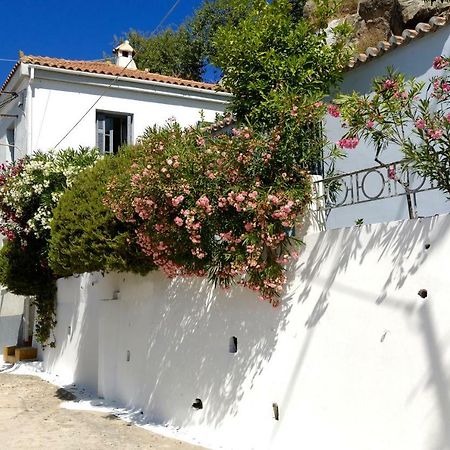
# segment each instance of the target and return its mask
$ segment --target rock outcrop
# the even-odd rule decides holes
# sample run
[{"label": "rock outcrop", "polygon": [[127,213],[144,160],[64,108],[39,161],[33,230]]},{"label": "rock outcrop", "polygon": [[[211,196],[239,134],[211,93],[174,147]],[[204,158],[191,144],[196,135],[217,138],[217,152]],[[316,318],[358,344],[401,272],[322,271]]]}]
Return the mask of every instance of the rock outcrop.
[{"label": "rock outcrop", "polygon": [[[413,28],[420,22],[426,22],[433,16],[444,12],[450,9],[450,0],[348,0],[344,0],[340,18],[345,18],[354,26],[355,32],[354,45],[359,50],[365,50],[367,47],[374,46],[380,41],[387,40],[393,35],[400,35],[406,28]],[[314,10],[314,1],[308,0],[305,5],[304,16],[310,16]]]}]

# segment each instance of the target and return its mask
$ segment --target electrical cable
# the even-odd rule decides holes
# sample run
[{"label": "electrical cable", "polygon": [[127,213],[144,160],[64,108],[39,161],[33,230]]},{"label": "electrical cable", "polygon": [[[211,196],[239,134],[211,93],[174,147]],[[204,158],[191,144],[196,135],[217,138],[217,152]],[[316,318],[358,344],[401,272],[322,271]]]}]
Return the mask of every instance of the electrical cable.
[{"label": "electrical cable", "polygon": [[[81,117],[58,142],[53,148],[57,148],[69,135],[81,122],[102,98],[106,93],[117,81],[122,73],[126,70],[128,66],[133,60],[132,57],[126,65],[116,77],[112,81],[101,93],[95,101]],[[179,4],[181,0],[176,0],[173,5],[160,22],[157,27],[153,30],[152,35],[158,29],[171,14]]]},{"label": "electrical cable", "polygon": [[151,35],[153,35],[162,25],[172,13],[178,5],[179,4],[181,0],[176,0],[174,4],[173,5],[160,22],[157,26],[152,32]]}]

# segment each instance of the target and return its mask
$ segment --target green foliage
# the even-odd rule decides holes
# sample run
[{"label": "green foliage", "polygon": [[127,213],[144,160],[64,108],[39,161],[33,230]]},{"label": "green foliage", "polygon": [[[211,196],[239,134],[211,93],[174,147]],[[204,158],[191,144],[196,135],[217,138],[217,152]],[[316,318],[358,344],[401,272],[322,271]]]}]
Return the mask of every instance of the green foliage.
[{"label": "green foliage", "polygon": [[51,225],[51,236],[49,252],[49,263],[54,273],[60,276],[68,276],[78,273],[101,271],[130,271],[144,274],[153,268],[151,260],[140,252],[135,242],[135,234],[129,224],[117,221],[111,211],[103,202],[106,191],[106,187],[111,178],[124,170],[128,170],[132,162],[129,152],[123,151],[117,156],[104,158],[98,161],[95,166],[81,173],[70,188],[65,191],[53,213],[53,219]]},{"label": "green foliage", "polygon": [[9,240],[0,251],[0,283],[14,293],[20,295],[32,296],[37,307],[36,335],[39,342],[46,345],[51,337],[51,331],[55,323],[54,305],[56,289],[54,273],[48,268],[48,244],[53,210],[63,192],[74,180],[81,171],[95,162],[98,156],[97,151],[81,147],[79,150],[70,149],[62,151],[42,153],[38,152],[10,165],[2,166],[0,172],[0,230]]},{"label": "green foliage", "polygon": [[[133,151],[133,164],[126,170],[119,172],[110,183],[107,194],[107,203],[122,223],[132,224],[143,252],[153,259],[156,265],[169,276],[208,276],[212,282],[226,288],[234,281],[258,292],[260,296],[276,305],[285,280],[284,266],[295,253],[292,248],[300,242],[286,234],[286,230],[292,228],[302,220],[311,198],[311,179],[304,167],[310,156],[306,147],[303,154],[293,152],[279,130],[275,130],[270,134],[256,132],[248,127],[234,130],[231,137],[226,135],[212,136],[198,129],[184,130],[175,123],[161,129],[149,129]],[[287,121],[286,129],[306,129],[314,116],[316,120],[322,115],[322,106],[302,104],[302,108],[296,105]]]},{"label": "green foliage", "polygon": [[[404,75],[390,70],[386,76],[373,80],[373,94],[369,96],[362,96],[357,93],[347,96],[341,95],[335,102],[340,106],[342,117],[346,122],[347,132],[342,142],[363,137],[365,141],[373,144],[376,152],[376,158],[381,154],[394,148],[400,150],[409,164],[420,174],[434,181],[439,188],[447,194],[450,194],[450,116],[449,112],[450,100],[450,59],[439,56],[434,59],[434,69],[442,71],[427,84],[414,79],[407,80]],[[401,174],[389,173],[390,178],[398,181],[407,188],[407,182],[403,181]]]},{"label": "green foliage", "polygon": [[147,36],[136,31],[131,31],[127,34],[127,38],[130,42],[136,52],[135,61],[138,68],[142,70],[147,69],[151,72],[188,79],[196,80],[200,81],[203,73],[203,57],[202,48],[189,31],[185,27],[181,27],[176,30],[168,29],[159,34]]},{"label": "green foliage", "polygon": [[295,20],[291,13],[292,6],[288,0],[275,0],[271,3],[259,0],[244,19],[236,26],[227,23],[215,33],[213,43],[215,52],[213,63],[222,68],[224,75],[222,82],[234,95],[231,108],[240,120],[248,121],[257,128],[269,130],[278,124],[282,115],[289,111],[294,99],[323,96],[339,80],[350,55],[347,43],[348,27],[343,25],[334,29],[334,38],[330,39],[324,31],[316,28],[316,24],[303,19]]}]

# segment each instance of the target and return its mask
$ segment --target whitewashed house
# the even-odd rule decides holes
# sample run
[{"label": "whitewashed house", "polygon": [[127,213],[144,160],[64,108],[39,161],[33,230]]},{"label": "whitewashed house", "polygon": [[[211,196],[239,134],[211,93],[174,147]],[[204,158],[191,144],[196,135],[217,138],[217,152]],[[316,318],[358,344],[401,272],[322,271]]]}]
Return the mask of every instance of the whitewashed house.
[{"label": "whitewashed house", "polygon": [[[113,63],[93,61],[77,61],[47,57],[21,56],[0,89],[0,163],[9,162],[38,150],[57,149],[82,146],[97,147],[104,153],[116,153],[121,145],[134,143],[136,139],[148,126],[164,124],[170,118],[174,118],[183,126],[195,125],[199,120],[214,121],[217,114],[223,112],[231,94],[218,90],[216,85],[171,77],[138,70],[133,60],[134,50],[126,41],[114,49],[116,57]],[[0,348],[9,345],[15,345],[17,341],[29,341],[30,329],[27,318],[29,311],[27,300],[2,291],[0,298]]]},{"label": "whitewashed house", "polygon": [[[223,292],[198,279],[168,279],[158,272],[142,277],[130,274],[87,274],[58,281],[58,323],[56,329],[56,348],[41,352],[45,369],[58,375],[60,384],[81,384],[102,398],[104,403],[127,408],[138,422],[161,425],[161,430],[212,448],[243,450],[367,450],[450,450],[450,401],[448,267],[450,215],[394,223],[408,214],[404,197],[332,209],[328,221],[336,229],[305,235],[306,246],[297,263],[289,268],[289,283],[277,310],[240,287]],[[346,74],[343,89],[367,92],[373,76],[383,74],[389,64],[409,74],[427,78],[432,77],[431,61],[435,55],[450,53],[450,28],[442,18],[409,31],[383,57],[377,49],[367,50],[376,57],[360,56],[361,63]],[[373,150],[362,146],[339,164],[343,173],[375,166]],[[85,125],[95,143],[100,113],[120,112],[123,119],[131,110],[100,105]],[[340,229],[360,217],[381,224]],[[330,139],[338,140],[342,131],[331,119],[327,125]],[[227,99],[206,89],[205,94],[215,99]],[[436,205],[448,208],[440,193]],[[428,291],[426,299],[416,293],[419,289]],[[386,162],[398,159],[398,155],[386,156]]]},{"label": "whitewashed house", "polygon": [[84,146],[99,147],[102,152],[115,153],[120,145],[133,142],[148,126],[164,124],[169,118],[175,118],[182,126],[195,125],[200,119],[203,111],[205,121],[214,121],[216,114],[223,112],[231,94],[217,90],[217,85],[164,76],[136,69],[133,59],[134,51],[127,41],[113,49],[116,57],[114,62],[80,61],[34,56],[22,56],[13,68],[0,90],[0,162],[9,161],[38,150]]}]

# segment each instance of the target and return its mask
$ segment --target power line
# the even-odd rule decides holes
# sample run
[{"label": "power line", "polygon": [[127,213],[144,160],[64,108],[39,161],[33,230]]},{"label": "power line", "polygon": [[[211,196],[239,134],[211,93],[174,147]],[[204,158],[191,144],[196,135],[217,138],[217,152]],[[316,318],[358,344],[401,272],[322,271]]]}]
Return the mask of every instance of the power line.
[{"label": "power line", "polygon": [[57,148],[67,137],[79,124],[103,97],[108,90],[114,84],[115,84],[118,79],[121,75],[127,68],[129,64],[133,61],[132,57],[128,62],[123,68],[120,72],[111,82],[108,86],[106,86],[99,96],[95,101],[81,117],[72,127],[58,142],[53,148]]},{"label": "power line", "polygon": [[152,32],[151,34],[153,35],[162,25],[173,12],[180,2],[182,0],[176,0],[172,7],[169,10],[157,26]]},{"label": "power line", "polygon": [[[81,117],[58,142],[53,148],[57,148],[81,122],[95,106],[103,97],[110,88],[116,83],[120,76],[125,70],[128,66],[133,60],[132,57],[126,65],[116,77],[112,81],[101,93],[95,101]],[[169,10],[160,22],[157,27],[153,30],[152,34],[163,24],[172,13],[179,4],[181,0],[176,0],[172,7]]]}]

